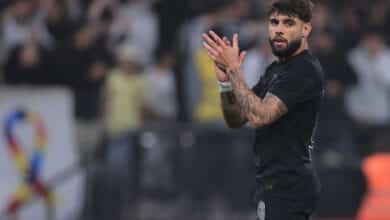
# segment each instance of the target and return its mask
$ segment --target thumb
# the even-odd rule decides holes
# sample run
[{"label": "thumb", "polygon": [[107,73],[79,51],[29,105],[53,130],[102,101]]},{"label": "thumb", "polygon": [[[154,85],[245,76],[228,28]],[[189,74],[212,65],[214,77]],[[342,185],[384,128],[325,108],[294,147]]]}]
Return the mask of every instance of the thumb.
[{"label": "thumb", "polygon": [[238,43],[239,45],[238,40],[238,35],[236,32],[233,36],[233,48],[234,48],[238,49],[239,47],[239,46]]},{"label": "thumb", "polygon": [[241,52],[239,58],[240,56],[240,63],[244,63],[243,62],[247,54],[247,52],[245,51],[243,51]]}]

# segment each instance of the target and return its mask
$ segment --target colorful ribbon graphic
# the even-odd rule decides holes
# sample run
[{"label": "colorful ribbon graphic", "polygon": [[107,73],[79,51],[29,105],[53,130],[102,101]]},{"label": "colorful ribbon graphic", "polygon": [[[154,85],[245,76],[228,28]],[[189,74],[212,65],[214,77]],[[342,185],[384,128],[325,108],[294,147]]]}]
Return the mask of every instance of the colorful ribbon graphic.
[{"label": "colorful ribbon graphic", "polygon": [[[43,198],[51,213],[54,209],[55,204],[54,194],[46,184],[40,179],[40,175],[47,143],[47,136],[46,129],[42,120],[36,113],[30,112],[23,110],[16,110],[9,114],[6,120],[4,129],[5,135],[9,149],[16,167],[22,176],[23,177],[23,181],[17,189],[7,207],[7,214],[15,214],[21,206],[30,201],[33,195],[37,195]],[[33,151],[29,159],[15,136],[15,126],[21,122],[27,122],[33,125],[35,136]]]}]

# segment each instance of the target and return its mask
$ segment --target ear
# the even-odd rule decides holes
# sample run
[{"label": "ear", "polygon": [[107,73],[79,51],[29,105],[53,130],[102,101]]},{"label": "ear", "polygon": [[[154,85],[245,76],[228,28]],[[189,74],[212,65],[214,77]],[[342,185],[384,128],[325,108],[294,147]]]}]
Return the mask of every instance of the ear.
[{"label": "ear", "polygon": [[303,37],[307,39],[309,36],[312,30],[312,26],[311,23],[307,22],[309,23],[304,23],[303,30]]}]

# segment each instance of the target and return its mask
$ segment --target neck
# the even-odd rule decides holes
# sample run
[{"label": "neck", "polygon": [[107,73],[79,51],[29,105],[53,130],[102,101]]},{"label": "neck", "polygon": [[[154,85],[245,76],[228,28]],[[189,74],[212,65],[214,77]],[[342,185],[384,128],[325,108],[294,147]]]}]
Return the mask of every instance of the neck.
[{"label": "neck", "polygon": [[291,56],[287,57],[277,57],[278,61],[279,62],[283,62],[288,59],[295,56],[300,54],[301,53],[305,50],[309,49],[309,48],[308,44],[306,40],[303,40],[300,47],[299,48],[299,49],[294,52]]}]

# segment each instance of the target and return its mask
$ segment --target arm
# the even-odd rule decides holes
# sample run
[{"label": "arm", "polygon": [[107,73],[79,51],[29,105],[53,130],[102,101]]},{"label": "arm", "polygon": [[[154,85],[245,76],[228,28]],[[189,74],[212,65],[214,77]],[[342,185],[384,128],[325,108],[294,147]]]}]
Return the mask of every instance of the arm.
[{"label": "arm", "polygon": [[[223,113],[224,119],[229,128],[239,128],[246,124],[247,120],[244,115],[241,114],[239,103],[238,103],[234,94],[232,91],[226,91],[220,93],[221,104],[221,108]],[[229,77],[227,76],[226,69],[221,66],[218,63],[214,62],[216,77],[220,83],[223,82],[229,81]],[[246,53],[244,51],[240,56],[240,63],[242,63],[245,58]],[[230,45],[230,44],[229,40],[225,37],[223,40],[227,43],[226,44]]]},{"label": "arm", "polygon": [[272,123],[281,117],[288,112],[287,106],[276,96],[271,93],[267,93],[263,100],[260,98],[250,90],[244,81],[242,76],[243,76],[242,70],[239,68],[234,68],[227,71],[227,72],[233,87],[233,92],[236,98],[242,116],[246,118],[253,127],[257,128],[262,127],[268,125]]},{"label": "arm", "polygon": [[232,84],[234,96],[234,101],[235,105],[231,104],[230,106],[235,106],[234,111],[230,109],[229,113],[235,112],[234,117],[229,115],[229,119],[237,119],[233,122],[245,122],[246,118],[254,128],[258,128],[272,123],[288,112],[287,106],[276,96],[268,93],[264,99],[257,97],[257,95],[250,90],[244,81],[243,77],[243,73],[240,67],[241,62],[238,44],[238,38],[237,34],[234,34],[233,41],[233,45],[231,46],[227,44],[212,31],[210,31],[208,35],[204,33],[203,37],[205,41],[204,46],[208,51],[209,56],[214,62],[218,63],[220,68],[225,70],[227,77]]},{"label": "arm", "polygon": [[239,128],[243,126],[247,121],[247,120],[240,110],[240,106],[236,98],[235,94],[231,91],[229,92],[224,92],[220,93],[221,102],[221,106],[223,113],[225,121],[230,128]]}]

